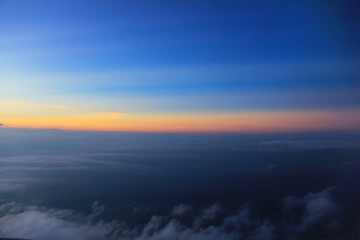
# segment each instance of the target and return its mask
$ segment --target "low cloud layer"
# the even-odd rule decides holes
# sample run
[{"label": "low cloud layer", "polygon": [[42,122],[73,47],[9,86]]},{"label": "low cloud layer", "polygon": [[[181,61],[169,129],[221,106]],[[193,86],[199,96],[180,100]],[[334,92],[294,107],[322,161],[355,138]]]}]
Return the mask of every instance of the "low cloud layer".
[{"label": "low cloud layer", "polygon": [[[337,206],[332,197],[331,194],[335,189],[333,188],[328,188],[323,191],[316,193],[310,193],[306,196],[302,198],[291,197],[287,197],[284,201],[286,211],[288,220],[287,222],[292,224],[292,229],[298,232],[310,229],[316,226],[324,228],[330,228],[335,227],[338,223],[338,219],[334,216],[338,216],[340,212],[339,206]],[[295,212],[301,210],[301,214],[294,214]]]},{"label": "low cloud layer", "polygon": [[181,204],[174,206],[172,210],[172,215],[177,216],[182,216],[192,211],[192,206],[190,205],[184,204]]},{"label": "low cloud layer", "polygon": [[[339,217],[341,211],[333,197],[334,188],[329,188],[320,192],[308,194],[302,197],[295,197],[291,196],[284,199],[282,214],[277,218],[266,218],[261,216],[247,205],[244,206],[236,212],[229,213],[217,203],[198,211],[191,205],[182,204],[175,206],[167,216],[160,216],[154,215],[147,223],[134,227],[130,227],[118,221],[109,221],[101,220],[101,215],[107,209],[96,202],[92,205],[92,213],[86,216],[70,210],[58,210],[35,206],[24,206],[18,203],[12,202],[0,205],[0,236],[32,238],[38,240],[94,240],[166,240],[170,239],[185,240],[233,240],[240,239],[244,240],[303,239],[316,233],[317,239],[326,239],[326,230],[337,230]],[[191,221],[183,220],[187,216],[191,216]]]}]

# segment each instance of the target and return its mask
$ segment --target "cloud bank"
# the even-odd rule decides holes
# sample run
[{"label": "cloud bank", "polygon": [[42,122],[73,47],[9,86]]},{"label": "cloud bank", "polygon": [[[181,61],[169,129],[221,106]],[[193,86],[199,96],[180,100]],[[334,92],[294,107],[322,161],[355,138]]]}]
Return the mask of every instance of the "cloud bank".
[{"label": "cloud bank", "polygon": [[[92,213],[85,216],[74,211],[51,209],[38,206],[25,206],[15,202],[11,202],[0,205],[0,236],[23,237],[38,240],[86,240],[166,240],[170,239],[183,240],[233,240],[240,239],[244,240],[303,239],[307,237],[316,236],[320,239],[326,239],[326,230],[336,230],[340,212],[340,208],[334,199],[332,193],[335,188],[328,188],[320,192],[310,193],[303,197],[296,197],[290,196],[284,199],[283,208],[280,218],[264,218],[246,204],[236,212],[229,213],[217,203],[195,213],[194,207],[186,204],[181,204],[174,207],[169,215],[165,216],[153,215],[146,224],[130,227],[124,223],[117,221],[106,221],[101,219],[101,215],[107,209],[96,202],[92,204]],[[191,214],[191,221],[185,221],[181,219],[186,214]]]}]

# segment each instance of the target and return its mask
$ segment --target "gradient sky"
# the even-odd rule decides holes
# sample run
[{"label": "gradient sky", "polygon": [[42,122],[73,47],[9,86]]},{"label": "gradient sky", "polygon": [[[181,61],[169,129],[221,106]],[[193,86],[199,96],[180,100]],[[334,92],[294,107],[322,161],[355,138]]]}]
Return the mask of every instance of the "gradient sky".
[{"label": "gradient sky", "polygon": [[0,1],[0,122],[3,127],[138,131],[275,131],[322,130],[360,130],[360,125],[360,27],[359,1],[146,1]]}]

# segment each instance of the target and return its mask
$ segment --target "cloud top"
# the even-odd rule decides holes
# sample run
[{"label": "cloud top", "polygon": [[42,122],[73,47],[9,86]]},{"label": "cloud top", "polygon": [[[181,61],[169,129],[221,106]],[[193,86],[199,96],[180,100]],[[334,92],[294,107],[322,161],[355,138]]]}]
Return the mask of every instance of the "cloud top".
[{"label": "cloud top", "polygon": [[26,206],[12,202],[0,205],[0,235],[6,236],[32,238],[38,240],[58,240],[62,239],[77,240],[163,240],[167,239],[188,240],[233,240],[237,239],[248,240],[269,240],[278,239],[282,236],[286,239],[301,239],[314,233],[326,235],[325,229],[338,229],[336,223],[339,217],[340,209],[333,197],[334,188],[329,188],[320,192],[310,193],[303,197],[296,197],[290,196],[284,199],[283,210],[280,219],[262,217],[255,211],[246,205],[236,212],[229,213],[217,203],[202,210],[197,214],[192,214],[191,222],[183,222],[182,215],[193,213],[193,206],[185,204],[181,204],[174,207],[169,215],[165,216],[153,215],[145,225],[130,227],[118,221],[107,221],[99,219],[106,208],[95,201],[92,205],[92,213],[85,216],[73,211],[52,209],[36,206]]}]

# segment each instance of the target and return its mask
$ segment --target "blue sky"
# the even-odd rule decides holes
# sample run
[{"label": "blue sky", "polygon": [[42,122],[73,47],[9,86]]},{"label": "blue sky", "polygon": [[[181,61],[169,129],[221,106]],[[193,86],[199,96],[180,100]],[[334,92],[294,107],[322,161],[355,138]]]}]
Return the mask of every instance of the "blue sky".
[{"label": "blue sky", "polygon": [[92,110],[133,113],[156,112],[208,112],[280,110],[358,109],[360,101],[360,49],[357,45],[360,41],[358,3],[354,1],[148,1],[0,1],[0,57],[1,99],[31,103],[47,103],[59,105],[69,105]]}]

